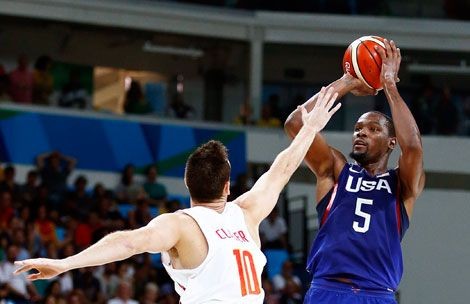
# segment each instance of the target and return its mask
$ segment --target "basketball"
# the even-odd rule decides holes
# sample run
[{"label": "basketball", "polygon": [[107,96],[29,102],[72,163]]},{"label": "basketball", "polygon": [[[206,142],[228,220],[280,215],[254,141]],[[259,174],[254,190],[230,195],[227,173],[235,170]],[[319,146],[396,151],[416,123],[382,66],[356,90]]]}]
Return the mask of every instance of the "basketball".
[{"label": "basketball", "polygon": [[382,62],[380,55],[374,48],[377,44],[380,47],[385,48],[383,41],[384,38],[377,36],[364,36],[357,39],[350,44],[345,52],[343,59],[343,71],[348,73],[364,82],[369,88],[377,89],[381,89],[382,85],[380,81],[380,77]]}]

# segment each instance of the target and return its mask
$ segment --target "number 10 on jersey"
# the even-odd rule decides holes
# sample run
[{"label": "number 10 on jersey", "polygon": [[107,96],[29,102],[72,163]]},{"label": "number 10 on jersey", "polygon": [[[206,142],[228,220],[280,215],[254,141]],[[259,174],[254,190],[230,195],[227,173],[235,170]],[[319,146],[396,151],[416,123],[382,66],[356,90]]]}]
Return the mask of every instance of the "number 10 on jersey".
[{"label": "number 10 on jersey", "polygon": [[244,250],[234,249],[233,253],[236,259],[240,281],[241,291],[242,296],[246,296],[248,294],[260,294],[261,290],[252,254],[248,251]]}]

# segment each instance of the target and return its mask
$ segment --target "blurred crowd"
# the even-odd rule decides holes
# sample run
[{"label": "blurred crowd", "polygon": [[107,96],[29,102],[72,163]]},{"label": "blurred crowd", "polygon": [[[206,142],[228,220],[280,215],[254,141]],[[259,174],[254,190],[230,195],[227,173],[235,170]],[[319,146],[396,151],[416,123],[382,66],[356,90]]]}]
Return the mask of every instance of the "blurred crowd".
[{"label": "blurred crowd", "polygon": [[59,107],[84,109],[91,107],[89,94],[80,80],[80,74],[79,70],[72,70],[68,76],[68,80],[60,90],[56,96],[53,95],[54,89],[54,78],[51,72],[53,62],[51,57],[44,55],[38,57],[35,61],[33,70],[30,66],[29,58],[26,55],[22,54],[17,57],[17,66],[10,71],[6,71],[4,67],[0,64],[0,101],[11,101],[22,104],[53,105],[58,105]]},{"label": "blurred crowd", "polygon": [[[66,108],[91,109],[91,98],[89,93],[82,82],[79,70],[71,70],[68,79],[60,90],[54,91],[54,78],[51,72],[53,61],[49,56],[44,55],[37,58],[34,65],[34,69],[30,71],[28,58],[24,55],[19,55],[17,62],[17,67],[10,71],[6,71],[0,64],[0,101],[11,101],[21,104],[51,105]],[[470,95],[465,92],[453,92],[448,85],[437,86],[428,81],[419,89],[408,90],[405,98],[417,122],[422,134],[453,135],[461,135],[470,136]],[[248,99],[241,103],[238,114],[234,119],[234,124],[273,128],[282,127],[287,115],[298,105],[303,103],[307,98],[300,94],[289,101],[282,100],[278,94],[270,94],[262,105],[259,118],[254,118],[252,107]],[[138,115],[157,115],[145,95],[140,82],[131,79],[130,80],[122,108],[123,113]],[[192,119],[195,113],[193,107],[185,102],[181,92],[176,91],[171,97],[163,113],[167,117],[179,119]],[[375,97],[376,102],[375,110],[387,112],[386,102],[379,96]],[[407,92],[406,88],[402,91]]]},{"label": "blurred crowd", "polygon": [[[37,257],[62,258],[72,255],[89,246],[110,232],[126,229],[135,229],[145,225],[156,215],[185,208],[179,200],[169,199],[166,187],[158,181],[158,171],[156,166],[150,165],[141,172],[144,176],[137,176],[136,169],[131,163],[122,170],[119,182],[113,189],[107,189],[99,182],[90,188],[86,175],[77,175],[71,184],[67,181],[78,161],[57,151],[52,151],[37,156],[36,167],[27,172],[25,180],[17,184],[17,168],[11,165],[0,166],[0,303],[65,303],[105,303],[112,304],[129,303],[159,304],[178,303],[178,297],[174,290],[173,284],[162,266],[159,255],[139,255],[127,260],[98,267],[79,269],[65,273],[53,280],[28,281],[25,275],[14,276],[14,261]],[[287,257],[286,224],[276,209],[260,227],[264,248],[278,250],[286,253],[286,257],[279,262],[277,273],[263,274],[263,282],[267,294],[266,303],[301,303],[303,288],[300,280],[293,272],[293,265]],[[233,184],[234,194],[247,191],[246,179],[242,174]]]},{"label": "blurred crowd", "polygon": [[[94,268],[78,269],[64,274],[52,281],[27,281],[25,275],[13,276],[14,261],[37,257],[60,258],[69,256],[87,247],[105,235],[116,230],[137,228],[147,224],[152,219],[151,208],[157,209],[157,213],[172,212],[181,208],[179,201],[168,200],[165,186],[157,182],[157,170],[155,166],[149,166],[145,172],[145,181],[141,183],[135,180],[134,166],[129,165],[123,170],[121,180],[115,189],[107,189],[100,183],[96,184],[89,190],[86,176],[78,176],[74,181],[72,186],[68,186],[67,179],[74,169],[76,163],[75,159],[55,151],[37,156],[37,168],[28,172],[24,183],[17,183],[15,166],[7,165],[2,168],[0,181],[0,303],[178,303],[178,298],[173,289],[173,285],[163,269],[157,256],[143,255],[124,261]],[[123,204],[131,206],[124,211],[119,206]]]}]

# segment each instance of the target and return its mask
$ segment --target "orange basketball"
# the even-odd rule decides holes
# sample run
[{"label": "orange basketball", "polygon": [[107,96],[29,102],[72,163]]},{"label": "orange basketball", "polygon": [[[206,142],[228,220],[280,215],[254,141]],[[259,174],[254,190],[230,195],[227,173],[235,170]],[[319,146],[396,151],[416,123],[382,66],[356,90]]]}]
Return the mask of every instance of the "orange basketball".
[{"label": "orange basketball", "polygon": [[380,55],[373,47],[377,45],[380,47],[385,48],[383,41],[384,38],[377,36],[364,36],[353,41],[346,50],[343,59],[343,71],[349,73],[353,76],[363,81],[368,87],[375,89],[381,89],[382,85],[380,81],[380,77],[382,62]]}]

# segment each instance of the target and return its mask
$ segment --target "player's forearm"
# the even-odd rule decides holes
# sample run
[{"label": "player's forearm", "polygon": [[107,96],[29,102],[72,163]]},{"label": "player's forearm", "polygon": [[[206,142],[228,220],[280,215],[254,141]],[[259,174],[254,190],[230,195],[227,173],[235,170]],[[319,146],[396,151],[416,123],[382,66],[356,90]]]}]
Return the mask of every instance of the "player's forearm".
[{"label": "player's forearm", "polygon": [[415,120],[411,112],[399,93],[394,81],[389,81],[384,84],[384,89],[391,111],[397,138],[399,144],[402,152],[406,152],[406,150],[422,150],[422,145],[420,132]]},{"label": "player's forearm", "polygon": [[303,126],[297,135],[291,143],[289,147],[282,151],[276,158],[273,163],[271,167],[272,173],[276,175],[282,181],[282,185],[285,185],[301,163],[314,139],[318,131],[315,127],[307,126]]},{"label": "player's forearm", "polygon": [[[351,75],[345,74],[340,78],[333,82],[329,84],[326,88],[334,87],[334,91],[338,93],[338,99],[342,98],[345,95],[350,92],[354,88],[355,84]],[[299,109],[295,109],[289,116],[286,120],[284,127],[287,134],[292,138],[296,136],[302,126],[301,113]],[[317,93],[302,105],[307,109],[308,112],[312,110],[315,104],[317,99],[318,93]]]},{"label": "player's forearm", "polygon": [[93,266],[102,265],[106,263],[123,260],[132,256],[140,252],[134,243],[131,235],[131,231],[117,231],[106,236],[96,243],[79,253],[62,260],[65,271],[73,269]]}]

